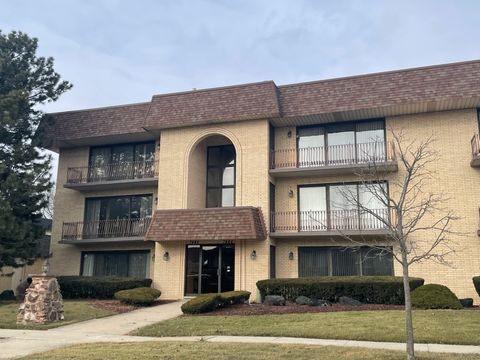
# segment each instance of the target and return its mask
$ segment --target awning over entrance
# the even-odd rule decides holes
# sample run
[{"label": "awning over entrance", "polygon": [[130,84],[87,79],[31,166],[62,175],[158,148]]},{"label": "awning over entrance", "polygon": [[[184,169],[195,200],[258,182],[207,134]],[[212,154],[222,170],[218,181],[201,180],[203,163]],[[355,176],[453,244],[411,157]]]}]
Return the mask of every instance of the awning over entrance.
[{"label": "awning over entrance", "polygon": [[146,235],[144,240],[159,241],[201,241],[224,240],[230,241],[235,240],[265,240],[267,235],[264,219],[260,208],[252,207],[230,207],[224,208],[184,209],[156,210],[154,214]]}]

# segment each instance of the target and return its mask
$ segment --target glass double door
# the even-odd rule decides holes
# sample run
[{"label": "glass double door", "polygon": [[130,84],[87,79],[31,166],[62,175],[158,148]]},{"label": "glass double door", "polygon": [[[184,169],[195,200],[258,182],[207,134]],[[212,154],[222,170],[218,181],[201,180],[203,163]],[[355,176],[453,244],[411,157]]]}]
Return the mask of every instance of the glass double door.
[{"label": "glass double door", "polygon": [[185,295],[189,295],[222,292],[234,290],[234,270],[235,252],[234,245],[188,245],[186,251]]}]

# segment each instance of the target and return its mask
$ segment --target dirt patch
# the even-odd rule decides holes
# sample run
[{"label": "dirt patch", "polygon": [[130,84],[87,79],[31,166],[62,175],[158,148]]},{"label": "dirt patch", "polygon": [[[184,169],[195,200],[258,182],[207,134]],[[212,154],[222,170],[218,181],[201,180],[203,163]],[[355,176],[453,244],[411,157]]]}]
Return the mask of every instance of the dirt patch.
[{"label": "dirt patch", "polygon": [[[92,305],[96,307],[116,312],[117,313],[124,313],[132,311],[143,307],[141,307],[125,304],[117,300],[88,300]],[[151,306],[156,306],[172,302],[172,301],[163,300],[159,300],[154,302]]]},{"label": "dirt patch", "polygon": [[287,305],[283,306],[272,306],[261,304],[237,304],[226,308],[222,308],[210,313],[200,314],[194,316],[206,316],[217,315],[221,316],[230,315],[241,315],[246,316],[257,315],[280,314],[305,313],[333,312],[344,311],[360,311],[383,310],[402,310],[405,308],[401,305],[389,305],[365,304],[358,306],[353,306],[337,304],[333,304],[332,306],[314,306],[300,305],[287,302]]}]

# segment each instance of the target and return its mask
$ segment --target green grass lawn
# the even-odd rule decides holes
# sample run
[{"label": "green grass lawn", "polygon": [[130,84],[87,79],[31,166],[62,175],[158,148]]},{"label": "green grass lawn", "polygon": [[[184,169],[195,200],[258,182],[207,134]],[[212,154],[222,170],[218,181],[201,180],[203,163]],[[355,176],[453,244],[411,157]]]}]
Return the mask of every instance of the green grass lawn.
[{"label": "green grass lawn", "polygon": [[25,326],[16,324],[16,315],[20,304],[17,302],[0,302],[0,328],[17,329],[35,329],[39,330],[52,328],[61,326],[81,321],[117,314],[113,311],[95,307],[86,300],[66,300],[64,303],[65,320],[63,321],[42,325],[31,325]]},{"label": "green grass lawn", "polygon": [[[403,311],[350,311],[348,312],[336,312],[293,314],[248,316],[184,316],[159,323],[139,329],[134,334],[144,336],[191,336],[218,335],[275,336],[376,341],[399,342],[405,342],[404,317]],[[480,345],[480,310],[416,310],[414,315],[415,341],[423,343],[464,344]]]},{"label": "green grass lawn", "polygon": [[[320,359],[351,360],[401,360],[405,359],[404,353],[399,351],[389,351],[341,347],[327,347],[298,345],[246,344],[230,343],[224,344],[203,342],[187,343],[165,342],[144,342],[142,343],[102,343],[77,345],[23,358],[31,360],[35,359],[64,360],[72,359],[83,360],[96,360],[111,359],[122,360],[141,359],[145,360],[162,359],[184,359],[235,360],[258,359],[266,360],[289,359],[301,360]],[[416,355],[418,360],[428,360],[432,359],[445,360],[480,360],[480,355],[465,355],[421,353]]]}]

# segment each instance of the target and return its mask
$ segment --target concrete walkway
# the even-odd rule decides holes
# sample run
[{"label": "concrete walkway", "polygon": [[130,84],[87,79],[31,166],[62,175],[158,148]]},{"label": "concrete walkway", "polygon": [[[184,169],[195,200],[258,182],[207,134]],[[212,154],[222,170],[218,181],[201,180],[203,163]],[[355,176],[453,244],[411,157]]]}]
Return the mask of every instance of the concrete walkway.
[{"label": "concrete walkway", "polygon": [[[138,328],[161,321],[173,318],[181,314],[180,306],[183,302],[176,302],[137,310],[131,312],[100,319],[91,320],[44,331],[38,330],[24,330],[0,329],[0,359],[12,359],[65,346],[84,343],[107,342],[143,342],[147,341],[166,342],[195,342],[202,341],[218,343],[234,343],[290,344],[351,347],[405,351],[405,344],[401,343],[340,340],[279,337],[227,336],[157,337],[142,337],[125,335]],[[468,354],[480,354],[480,346],[431,344],[416,344],[416,351],[423,352],[434,352]]]},{"label": "concrete walkway", "polygon": [[90,320],[47,330],[22,330],[0,329],[0,359],[12,359],[65,346],[82,343],[105,342],[149,341],[140,337],[130,337],[125,335],[132,331],[144,326],[176,317],[182,314],[180,307],[183,302],[180,301],[141,309],[126,313],[103,318]]}]

